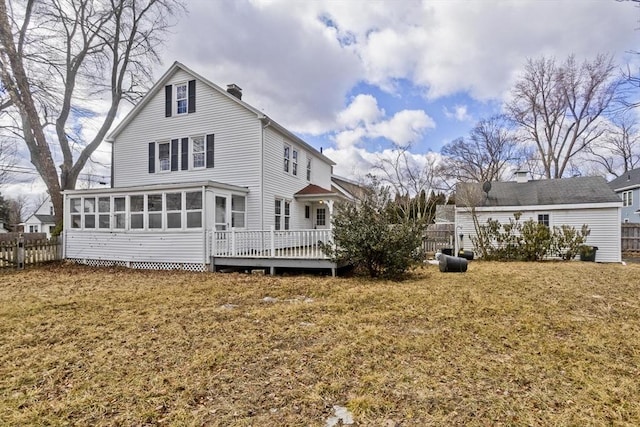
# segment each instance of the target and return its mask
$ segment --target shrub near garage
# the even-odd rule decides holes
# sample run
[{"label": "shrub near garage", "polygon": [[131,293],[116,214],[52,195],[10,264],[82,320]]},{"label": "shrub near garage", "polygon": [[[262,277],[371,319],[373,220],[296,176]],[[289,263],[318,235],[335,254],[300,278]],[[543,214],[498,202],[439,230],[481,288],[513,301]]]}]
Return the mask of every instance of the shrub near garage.
[{"label": "shrub near garage", "polygon": [[552,228],[531,219],[520,223],[521,213],[515,212],[513,218],[509,218],[509,223],[502,224],[497,220],[489,218],[484,226],[476,223],[476,236],[471,236],[471,240],[476,248],[480,251],[485,260],[501,260],[538,261],[548,256],[556,256],[564,260],[572,260],[579,252],[590,232],[588,225],[583,225],[580,231],[567,225],[556,226]]}]

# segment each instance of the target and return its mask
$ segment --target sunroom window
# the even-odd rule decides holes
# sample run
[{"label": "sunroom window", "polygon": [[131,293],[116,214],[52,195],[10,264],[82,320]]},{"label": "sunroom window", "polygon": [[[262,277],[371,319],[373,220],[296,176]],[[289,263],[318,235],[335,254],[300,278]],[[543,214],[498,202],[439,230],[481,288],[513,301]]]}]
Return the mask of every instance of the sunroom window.
[{"label": "sunroom window", "polygon": [[110,229],[110,209],[111,211],[110,202],[110,197],[99,197],[98,200],[98,228],[103,229]]},{"label": "sunroom window", "polygon": [[150,229],[158,229],[162,228],[162,194],[152,194],[147,196],[148,227]]},{"label": "sunroom window", "polygon": [[130,196],[130,225],[131,229],[144,229],[144,195],[136,195],[134,196]]},{"label": "sunroom window", "polygon": [[167,228],[182,228],[182,193],[167,193],[166,196],[166,218]]},{"label": "sunroom window", "polygon": [[199,192],[186,192],[186,206],[187,224],[187,228],[198,228],[202,227],[202,193],[198,191]]}]

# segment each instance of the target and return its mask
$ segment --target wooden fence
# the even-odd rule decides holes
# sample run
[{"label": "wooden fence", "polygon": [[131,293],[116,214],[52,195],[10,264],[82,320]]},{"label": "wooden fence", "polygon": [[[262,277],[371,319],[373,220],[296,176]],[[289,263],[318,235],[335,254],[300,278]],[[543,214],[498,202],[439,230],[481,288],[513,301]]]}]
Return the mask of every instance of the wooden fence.
[{"label": "wooden fence", "polygon": [[423,250],[426,252],[435,252],[444,248],[454,248],[454,223],[439,223],[437,224],[430,224],[427,229],[423,238]]},{"label": "wooden fence", "polygon": [[640,252],[640,224],[632,223],[623,223],[621,226],[621,249],[623,253],[628,252]]},{"label": "wooden fence", "polygon": [[27,266],[39,264],[62,259],[62,240],[58,238],[46,239],[35,239],[23,236],[9,240],[6,239],[0,240],[0,268],[10,268],[23,269]]}]

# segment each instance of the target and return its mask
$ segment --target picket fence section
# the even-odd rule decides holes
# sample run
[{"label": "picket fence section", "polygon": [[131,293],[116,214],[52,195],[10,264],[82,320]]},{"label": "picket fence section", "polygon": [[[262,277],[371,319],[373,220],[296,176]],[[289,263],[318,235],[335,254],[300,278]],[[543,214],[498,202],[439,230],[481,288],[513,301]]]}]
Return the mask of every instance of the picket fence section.
[{"label": "picket fence section", "polygon": [[34,239],[22,236],[18,236],[17,238],[9,240],[6,239],[0,240],[0,268],[4,269],[8,268],[23,269],[27,266],[36,265],[62,259],[62,238],[57,238],[45,239],[47,238]]}]

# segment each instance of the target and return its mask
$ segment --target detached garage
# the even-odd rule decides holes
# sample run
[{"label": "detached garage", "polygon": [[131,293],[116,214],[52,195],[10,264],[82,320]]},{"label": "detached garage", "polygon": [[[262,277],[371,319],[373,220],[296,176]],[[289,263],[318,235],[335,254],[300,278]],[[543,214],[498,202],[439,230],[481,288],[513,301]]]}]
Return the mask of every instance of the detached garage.
[{"label": "detached garage", "polygon": [[497,220],[503,225],[517,212],[522,213],[521,221],[532,219],[551,227],[565,225],[572,226],[579,230],[585,223],[591,231],[586,244],[598,247],[596,262],[621,262],[621,221],[620,216],[622,201],[602,177],[579,177],[560,179],[531,181],[527,180],[527,172],[516,172],[516,182],[494,182],[482,184],[472,183],[458,183],[456,191],[456,209],[455,214],[456,236],[456,251],[462,248],[478,252],[472,245],[471,237],[476,235],[472,213],[476,214],[479,224],[485,224],[489,218]]}]

